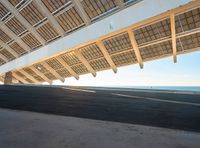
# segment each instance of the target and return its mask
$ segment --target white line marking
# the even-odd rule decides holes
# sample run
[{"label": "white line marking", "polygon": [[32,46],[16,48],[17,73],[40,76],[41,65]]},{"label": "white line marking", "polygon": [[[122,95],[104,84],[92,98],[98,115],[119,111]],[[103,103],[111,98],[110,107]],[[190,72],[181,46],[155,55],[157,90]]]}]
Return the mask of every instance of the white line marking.
[{"label": "white line marking", "polygon": [[61,88],[66,89],[76,91],[87,92],[92,93],[96,93],[96,91],[90,90],[81,89],[75,88],[71,88],[63,87]]},{"label": "white line marking", "polygon": [[168,100],[164,100],[156,98],[147,97],[137,96],[128,95],[122,94],[112,93],[112,95],[120,96],[124,97],[133,98],[144,99],[154,101],[165,102],[169,103],[182,104],[187,105],[200,106],[200,104],[198,103],[184,102],[178,101]]}]

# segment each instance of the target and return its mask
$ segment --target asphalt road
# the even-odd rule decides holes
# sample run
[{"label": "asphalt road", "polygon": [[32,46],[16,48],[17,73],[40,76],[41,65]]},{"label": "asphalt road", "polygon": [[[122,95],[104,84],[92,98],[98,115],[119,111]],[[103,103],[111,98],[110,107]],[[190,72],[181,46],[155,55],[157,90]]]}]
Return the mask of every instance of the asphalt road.
[{"label": "asphalt road", "polygon": [[146,125],[176,129],[200,132],[200,94],[190,94],[154,92],[129,91],[123,90],[103,89],[99,89],[83,87],[78,88],[74,87],[53,88],[47,87],[14,86],[6,86],[0,85],[0,108],[5,108],[37,112],[60,115],[77,117],[109,121]]}]

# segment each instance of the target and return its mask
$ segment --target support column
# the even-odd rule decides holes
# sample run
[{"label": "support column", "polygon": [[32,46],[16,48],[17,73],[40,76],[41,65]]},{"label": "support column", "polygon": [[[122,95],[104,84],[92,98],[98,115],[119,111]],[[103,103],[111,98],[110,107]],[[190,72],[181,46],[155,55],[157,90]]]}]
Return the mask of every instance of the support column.
[{"label": "support column", "polygon": [[12,73],[13,72],[7,72],[5,75],[4,83],[5,85],[9,85],[13,83],[12,80],[13,80]]}]

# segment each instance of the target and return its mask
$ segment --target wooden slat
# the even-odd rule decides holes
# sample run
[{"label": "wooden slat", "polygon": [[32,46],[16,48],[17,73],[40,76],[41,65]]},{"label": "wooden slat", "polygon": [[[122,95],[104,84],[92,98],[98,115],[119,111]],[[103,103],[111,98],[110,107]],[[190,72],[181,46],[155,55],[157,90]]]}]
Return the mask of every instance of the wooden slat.
[{"label": "wooden slat", "polygon": [[[4,60],[6,62],[10,61],[5,57],[5,56],[0,53],[0,58]],[[1,50],[1,49],[0,48],[0,50]]]},{"label": "wooden slat", "polygon": [[124,0],[117,0],[118,7],[121,9],[123,9],[124,5]]},{"label": "wooden slat", "polygon": [[43,15],[47,17],[50,23],[51,23],[55,30],[57,30],[58,33],[62,36],[66,35],[65,34],[65,32],[59,24],[55,19],[54,17],[43,3],[41,0],[34,0],[35,3],[37,7],[40,11],[40,13],[41,11]]},{"label": "wooden slat", "polygon": [[17,57],[15,58],[19,57],[18,53],[17,53],[11,48],[7,45],[5,44],[0,40],[0,45],[10,53],[15,57]]},{"label": "wooden slat", "polygon": [[74,50],[75,56],[80,60],[90,73],[92,73],[93,76],[96,77],[96,72],[91,66],[87,60],[85,58],[80,52],[79,50]]},{"label": "wooden slat", "polygon": [[101,41],[98,41],[97,44],[104,56],[107,61],[111,67],[114,73],[117,73],[117,68],[112,59],[104,45]]},{"label": "wooden slat", "polygon": [[23,78],[19,76],[13,72],[12,75],[14,78],[20,81],[25,84],[29,84],[30,83]]},{"label": "wooden slat", "polygon": [[56,10],[56,11],[52,13],[56,15],[53,16],[57,17],[67,11],[74,7],[74,4],[70,4],[70,5],[66,7],[59,11]]},{"label": "wooden slat", "polygon": [[45,62],[41,63],[40,64],[44,67],[53,75],[58,79],[63,82],[66,80],[55,71],[57,70],[55,70]]},{"label": "wooden slat", "polygon": [[91,21],[89,17],[85,11],[80,1],[81,0],[72,0],[72,2],[74,5],[79,14],[83,20],[86,25],[88,25],[92,22]]},{"label": "wooden slat", "polygon": [[70,74],[76,78],[78,80],[79,79],[79,75],[75,72],[74,71],[61,57],[58,57],[56,58],[63,66],[64,67],[68,70]]},{"label": "wooden slat", "polygon": [[1,1],[4,6],[20,21],[29,31],[30,32],[36,37],[38,41],[40,41],[42,45],[45,45],[45,41],[33,27],[18,11],[9,1],[5,0]]},{"label": "wooden slat", "polygon": [[20,73],[21,73],[29,79],[35,83],[39,83],[41,82],[37,80],[31,75],[22,69],[21,68]]},{"label": "wooden slat", "polygon": [[50,84],[53,82],[49,79],[41,72],[36,68],[32,66],[30,67],[29,68],[33,71],[39,76],[43,79]]}]

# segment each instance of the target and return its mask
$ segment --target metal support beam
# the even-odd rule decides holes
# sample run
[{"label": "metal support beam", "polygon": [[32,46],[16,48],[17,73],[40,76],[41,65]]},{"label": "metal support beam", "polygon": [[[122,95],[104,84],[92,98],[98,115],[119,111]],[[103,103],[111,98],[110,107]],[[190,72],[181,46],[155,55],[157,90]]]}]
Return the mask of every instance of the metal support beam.
[{"label": "metal support beam", "polygon": [[64,67],[68,70],[70,74],[76,78],[78,80],[79,79],[79,75],[75,72],[74,71],[61,57],[56,57],[56,58],[63,66]]},{"label": "metal support beam", "polygon": [[42,13],[43,15],[47,17],[50,22],[60,35],[63,36],[65,35],[65,31],[63,29],[55,19],[54,17],[43,3],[41,0],[34,0],[35,3],[37,7]]},{"label": "metal support beam", "polygon": [[22,69],[21,68],[19,72],[21,73],[29,79],[35,83],[39,83],[41,82],[37,80],[31,75]]},{"label": "metal support beam", "polygon": [[107,61],[111,67],[114,73],[117,73],[117,68],[112,59],[104,45],[102,41],[98,41],[97,44],[104,56]]},{"label": "metal support beam", "polygon": [[61,76],[50,66],[45,62],[41,63],[40,64],[44,67],[58,79],[63,82],[66,80]]},{"label": "metal support beam", "polygon": [[130,28],[128,31],[128,32],[131,43],[136,56],[136,57],[141,69],[143,68],[143,61],[141,56],[140,51],[138,47],[138,45],[133,32]]},{"label": "metal support beam", "polygon": [[176,39],[176,35],[175,20],[175,15],[173,12],[170,16],[171,30],[172,42],[173,56],[174,63],[178,62],[177,61],[177,48]]},{"label": "metal support beam", "polygon": [[30,69],[43,79],[50,84],[51,83],[53,82],[43,74],[43,73],[33,66],[32,66],[28,68],[30,68]]},{"label": "metal support beam", "polygon": [[89,17],[85,11],[82,5],[80,0],[72,0],[72,2],[75,6],[76,9],[83,20],[86,25],[88,25],[92,22],[91,21]]},{"label": "metal support beam", "polygon": [[1,1],[1,3],[16,17],[28,30],[30,32],[36,37],[39,42],[41,42],[42,45],[45,45],[45,41],[40,35],[32,26],[18,11],[9,1],[5,0]]},{"label": "metal support beam", "polygon": [[85,58],[80,52],[79,50],[74,50],[75,55],[84,65],[90,73],[92,73],[93,76],[96,77],[96,72],[91,66],[89,63]]},{"label": "metal support beam", "polygon": [[13,77],[18,80],[25,84],[29,84],[30,83],[23,78],[19,76],[13,72]]}]

